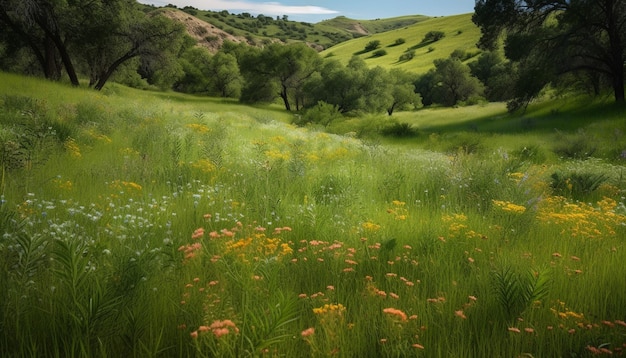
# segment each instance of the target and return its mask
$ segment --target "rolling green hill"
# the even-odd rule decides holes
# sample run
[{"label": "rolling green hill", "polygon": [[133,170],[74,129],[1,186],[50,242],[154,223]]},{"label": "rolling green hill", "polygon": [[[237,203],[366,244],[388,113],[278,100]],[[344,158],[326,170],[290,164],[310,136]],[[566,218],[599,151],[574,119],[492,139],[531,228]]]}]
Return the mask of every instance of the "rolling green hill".
[{"label": "rolling green hill", "polygon": [[[408,26],[363,37],[343,42],[321,52],[323,57],[333,57],[345,63],[355,54],[363,57],[370,66],[380,66],[388,68],[401,68],[413,72],[422,73],[433,67],[433,60],[441,58],[447,58],[454,50],[461,50],[471,55],[476,55],[480,52],[476,46],[480,35],[480,30],[471,22],[471,14],[464,14],[455,16],[430,18]],[[364,48],[372,41],[380,41],[380,50],[385,50],[387,54],[379,57],[374,57],[372,52],[363,53]],[[426,44],[422,43],[424,36],[431,31],[441,31],[445,33],[445,37],[438,41]],[[414,59],[407,61],[399,61],[400,55],[411,49],[415,51]],[[400,39],[405,41],[397,46],[396,42]]]},{"label": "rolling green hill", "polygon": [[[254,16],[248,13],[232,14],[227,11],[209,11],[201,10],[191,7],[184,7],[181,11],[208,24],[206,35],[210,38],[216,36],[213,32],[224,32],[220,36],[230,35],[246,41],[251,44],[260,44],[278,39],[283,42],[304,41],[321,50],[351,39],[405,27],[428,19],[428,17],[419,15],[413,15],[390,18],[370,20],[360,20],[350,19],[343,16],[313,24],[312,23],[292,21],[285,16],[276,18],[262,15]],[[175,6],[169,5],[164,8],[172,10]]]}]

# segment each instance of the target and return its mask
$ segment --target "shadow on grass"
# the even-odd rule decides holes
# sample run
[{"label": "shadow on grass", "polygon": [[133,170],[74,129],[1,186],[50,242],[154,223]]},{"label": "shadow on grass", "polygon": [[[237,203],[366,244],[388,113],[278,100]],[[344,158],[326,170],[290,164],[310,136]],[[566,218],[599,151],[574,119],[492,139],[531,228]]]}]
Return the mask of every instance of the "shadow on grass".
[{"label": "shadow on grass", "polygon": [[539,104],[523,114],[512,114],[504,112],[500,114],[481,116],[453,123],[437,125],[422,125],[419,129],[425,132],[448,133],[465,131],[470,132],[496,134],[543,133],[549,133],[557,129],[561,131],[574,132],[593,123],[607,121],[626,120],[626,106],[615,103],[599,103],[583,104],[584,102],[578,100],[577,105],[562,106],[565,108],[557,108],[549,102]]}]

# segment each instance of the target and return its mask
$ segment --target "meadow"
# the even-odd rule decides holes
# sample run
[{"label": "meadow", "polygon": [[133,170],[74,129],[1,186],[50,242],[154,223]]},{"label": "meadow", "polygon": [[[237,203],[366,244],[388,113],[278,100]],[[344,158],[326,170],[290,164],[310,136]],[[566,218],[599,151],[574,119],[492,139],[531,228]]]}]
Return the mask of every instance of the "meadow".
[{"label": "meadow", "polygon": [[411,123],[417,133],[408,139],[376,136],[387,117],[356,118],[332,124],[327,130],[291,126],[292,115],[275,106],[244,106],[231,101],[134,90],[111,83],[101,93],[3,73],[0,77],[0,234],[0,357],[325,357],[545,357],[622,355],[626,349],[626,183],[625,179],[626,127],[624,110],[604,104],[554,100],[548,105],[532,105],[524,116],[508,116],[503,104],[398,113],[395,120]]}]

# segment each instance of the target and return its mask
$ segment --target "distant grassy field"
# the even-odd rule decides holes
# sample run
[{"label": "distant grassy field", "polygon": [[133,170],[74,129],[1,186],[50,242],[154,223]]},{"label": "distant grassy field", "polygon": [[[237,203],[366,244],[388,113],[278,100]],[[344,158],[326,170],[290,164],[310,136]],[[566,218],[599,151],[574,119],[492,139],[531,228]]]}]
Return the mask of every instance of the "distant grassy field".
[{"label": "distant grassy field", "polygon": [[[626,244],[626,121],[623,109],[576,99],[556,99],[532,105],[524,116],[509,117],[501,104],[405,112],[393,117],[372,116],[341,121],[328,130],[354,132],[344,136],[290,125],[292,115],[274,106],[251,107],[216,99],[135,90],[113,84],[102,93],[0,72],[0,357],[249,357],[270,356],[305,357],[339,356],[352,357],[555,357],[623,354],[626,347]],[[416,136],[403,139],[379,136],[376,129],[393,119],[416,126]]]},{"label": "distant grassy field", "polygon": [[[455,16],[432,18],[398,29],[355,39],[338,44],[321,52],[321,56],[337,58],[346,64],[352,56],[361,52],[370,41],[378,40],[381,44],[381,48],[388,53],[380,57],[372,57],[372,52],[358,55],[365,59],[369,66],[381,66],[387,68],[399,68],[418,73],[423,73],[434,67],[433,60],[441,58],[446,58],[457,49],[472,53],[479,53],[476,44],[480,36],[479,28],[474,25],[471,20],[471,14],[464,14]],[[437,42],[421,45],[422,40],[429,31],[441,31],[445,33],[445,37]],[[412,60],[403,62],[399,61],[400,56],[410,48],[414,48],[415,56]],[[395,46],[396,39],[404,39],[404,44]]]}]

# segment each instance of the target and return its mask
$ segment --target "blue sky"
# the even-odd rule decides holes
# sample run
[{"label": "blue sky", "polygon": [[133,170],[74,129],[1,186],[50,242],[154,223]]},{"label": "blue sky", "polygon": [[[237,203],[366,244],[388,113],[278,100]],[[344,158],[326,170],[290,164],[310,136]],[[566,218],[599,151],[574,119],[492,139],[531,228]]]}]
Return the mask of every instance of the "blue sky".
[{"label": "blue sky", "polygon": [[380,0],[376,1],[342,0],[278,0],[274,1],[254,0],[139,0],[140,3],[162,6],[172,4],[179,7],[192,6],[199,9],[216,11],[227,10],[232,13],[248,12],[254,15],[262,14],[273,17],[287,15],[290,20],[311,22],[313,23],[339,16],[345,16],[353,19],[364,20],[409,15],[443,16],[468,13],[473,12],[475,0]]}]

